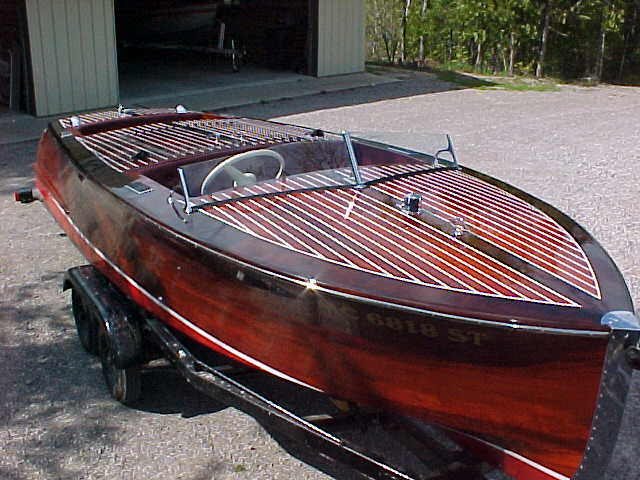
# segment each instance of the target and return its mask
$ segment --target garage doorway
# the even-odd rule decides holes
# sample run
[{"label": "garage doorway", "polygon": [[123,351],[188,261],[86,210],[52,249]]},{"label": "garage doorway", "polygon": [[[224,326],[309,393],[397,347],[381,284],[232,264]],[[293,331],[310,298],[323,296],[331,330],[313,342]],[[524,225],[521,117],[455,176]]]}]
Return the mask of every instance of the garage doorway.
[{"label": "garage doorway", "polygon": [[240,86],[271,81],[281,81],[310,73],[312,68],[308,59],[312,58],[310,0],[115,0],[114,7],[115,17],[120,98],[123,104],[143,104],[233,86]]}]

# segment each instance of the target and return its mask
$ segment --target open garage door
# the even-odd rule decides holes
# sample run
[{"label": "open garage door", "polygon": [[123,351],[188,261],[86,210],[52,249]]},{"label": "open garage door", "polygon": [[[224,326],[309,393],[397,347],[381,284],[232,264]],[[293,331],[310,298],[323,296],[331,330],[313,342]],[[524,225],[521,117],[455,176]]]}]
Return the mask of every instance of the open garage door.
[{"label": "open garage door", "polygon": [[[25,5],[27,27],[21,52],[0,44],[0,78],[5,86],[0,92],[0,103],[10,104],[13,92],[28,92],[30,110],[39,115],[49,115],[118,105],[162,106],[183,103],[194,108],[209,108],[227,87],[244,89],[247,102],[253,101],[261,86],[275,82],[295,82],[301,75],[328,76],[364,71],[364,0],[6,0],[2,5]],[[21,72],[15,66],[19,53],[24,64]]]},{"label": "open garage door", "polygon": [[121,101],[126,104],[141,104],[150,106],[186,95],[201,93],[206,90],[285,78],[294,74],[309,74],[310,35],[309,0],[115,0],[115,17]]}]

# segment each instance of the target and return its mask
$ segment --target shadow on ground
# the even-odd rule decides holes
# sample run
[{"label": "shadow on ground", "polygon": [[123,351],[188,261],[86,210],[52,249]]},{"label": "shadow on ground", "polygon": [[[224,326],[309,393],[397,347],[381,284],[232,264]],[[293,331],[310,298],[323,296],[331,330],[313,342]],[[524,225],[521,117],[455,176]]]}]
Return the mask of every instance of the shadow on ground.
[{"label": "shadow on ground", "polygon": [[130,407],[133,409],[158,414],[179,414],[184,418],[191,418],[201,415],[209,414],[224,410],[227,406],[197,391],[187,383],[173,368],[167,367],[148,369],[143,375],[143,397]]},{"label": "shadow on ground", "polygon": [[[67,480],[82,478],[101,472],[94,465],[117,461],[123,439],[132,435],[126,420],[136,421],[140,411],[161,414],[180,414],[185,418],[217,412],[227,407],[195,391],[173,371],[152,371],[144,377],[145,398],[133,408],[124,407],[109,398],[104,385],[99,361],[82,350],[76,335],[67,294],[62,295],[61,288],[64,271],[51,270],[32,280],[18,284],[2,284],[0,291],[0,364],[2,368],[0,379],[0,437],[4,452],[0,460],[0,479],[41,478]],[[203,469],[202,479],[208,478],[225,467],[213,457]]]},{"label": "shadow on ground", "polygon": [[0,146],[0,195],[5,194],[10,194],[17,189],[33,185],[33,174],[32,165],[36,157],[37,141],[27,141]]},{"label": "shadow on ground", "polygon": [[15,461],[8,465],[0,461],[0,478],[24,478],[29,471],[37,471],[46,478],[66,479],[77,478],[82,473],[64,465],[80,446],[94,445],[97,451],[101,445],[117,443],[118,427],[104,421],[105,416],[112,408],[106,405],[106,412],[87,408],[87,404],[95,403],[97,392],[94,379],[99,372],[97,364],[83,354],[69,324],[69,310],[67,306],[50,305],[40,302],[44,289],[49,289],[62,278],[62,272],[49,271],[35,281],[3,288],[0,304],[0,340],[2,344],[0,351],[0,363],[3,367],[0,379],[0,427],[14,434],[4,441],[3,455]]},{"label": "shadow on ground", "polygon": [[222,110],[233,114],[252,116],[260,118],[270,118],[321,110],[376,102],[463,89],[467,88],[488,87],[497,85],[491,82],[482,80],[470,75],[454,72],[439,74],[401,69],[373,67],[372,73],[380,73],[397,78],[398,82],[368,87],[362,87],[341,91],[296,98],[287,98],[285,92],[282,99],[272,102],[228,108]]}]

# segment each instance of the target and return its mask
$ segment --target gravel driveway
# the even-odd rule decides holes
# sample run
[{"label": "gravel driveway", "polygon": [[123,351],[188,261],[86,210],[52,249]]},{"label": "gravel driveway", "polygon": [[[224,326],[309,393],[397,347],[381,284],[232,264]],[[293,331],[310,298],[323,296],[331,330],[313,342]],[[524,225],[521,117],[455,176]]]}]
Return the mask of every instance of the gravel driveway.
[{"label": "gravel driveway", "polygon": [[[19,206],[12,201],[11,191],[31,180],[30,167],[37,143],[25,141],[0,148],[0,211],[3,221],[0,233],[0,366],[0,479],[299,479],[350,478],[348,469],[333,466],[285,443],[279,443],[253,419],[197,394],[168,371],[150,375],[145,384],[146,399],[136,408],[124,408],[107,398],[97,360],[84,355],[77,342],[68,305],[68,295],[59,291],[64,270],[84,262],[40,204]],[[556,92],[528,92],[477,90],[445,90],[440,82],[431,89],[423,77],[416,75],[396,84],[240,108],[233,112],[335,130],[380,130],[414,132],[448,132],[453,136],[461,163],[501,178],[557,206],[592,232],[619,265],[637,306],[640,302],[640,89],[625,87],[563,88]],[[640,394],[636,375],[615,457],[606,480],[637,480],[640,476],[638,429],[640,425]]]}]

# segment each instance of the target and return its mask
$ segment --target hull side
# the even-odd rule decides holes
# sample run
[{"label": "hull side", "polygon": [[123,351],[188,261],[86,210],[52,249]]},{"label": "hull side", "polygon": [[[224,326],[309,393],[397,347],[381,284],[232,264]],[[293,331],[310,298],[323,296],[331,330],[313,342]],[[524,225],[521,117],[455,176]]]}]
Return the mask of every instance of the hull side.
[{"label": "hull side", "polygon": [[541,330],[536,333],[503,325],[472,324],[407,311],[389,305],[373,304],[307,286],[295,279],[282,278],[194,244],[168,226],[154,222],[78,172],[52,137],[44,136],[36,168],[38,185],[51,212],[85,256],[135,301],[168,324],[209,347],[264,370],[349,400],[402,412],[480,435],[568,477],[576,471],[588,440],[607,343],[607,336],[570,336]]}]

